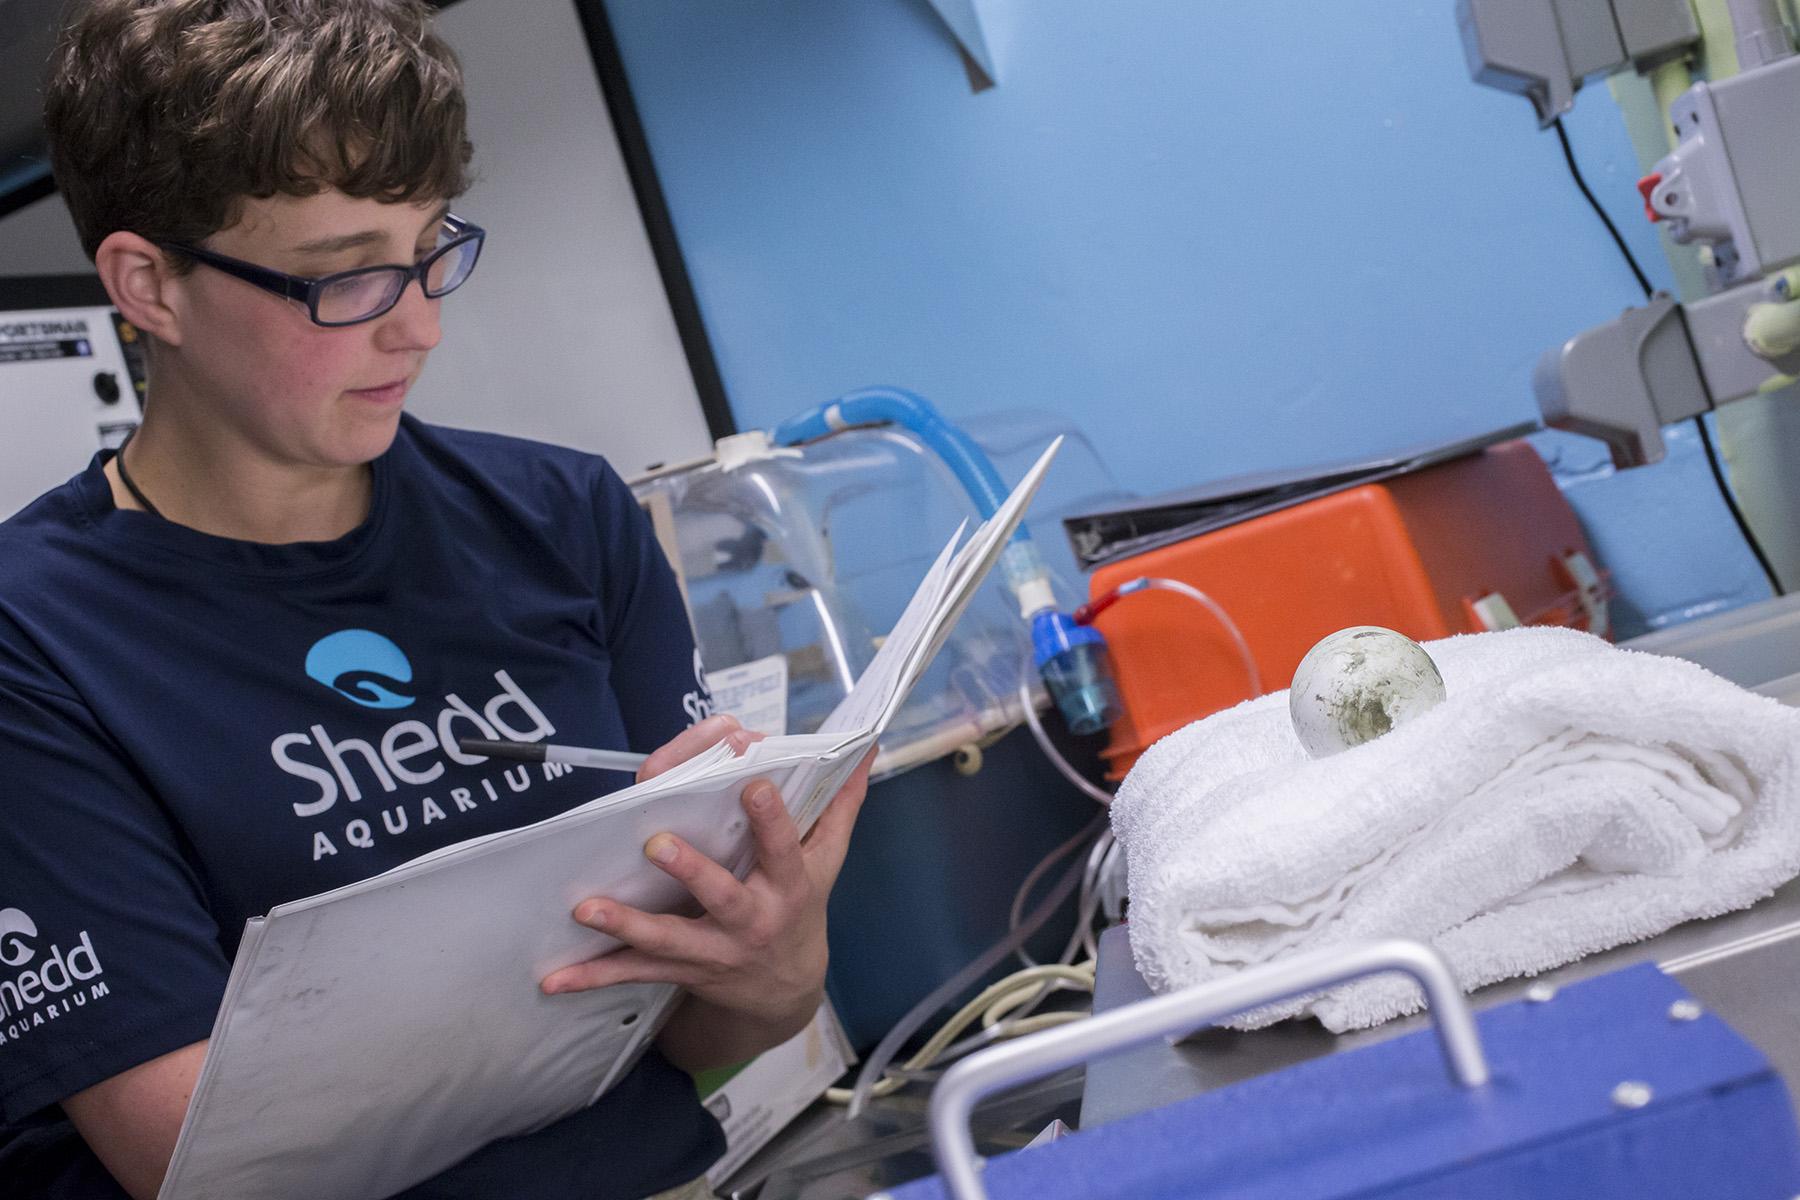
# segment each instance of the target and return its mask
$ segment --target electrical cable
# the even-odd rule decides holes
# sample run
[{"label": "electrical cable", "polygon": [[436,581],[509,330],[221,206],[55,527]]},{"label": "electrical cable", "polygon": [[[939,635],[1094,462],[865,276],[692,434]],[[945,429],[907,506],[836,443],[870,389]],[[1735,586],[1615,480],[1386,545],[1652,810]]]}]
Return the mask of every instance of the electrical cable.
[{"label": "electrical cable", "polygon": [[1097,946],[1093,944],[1091,926],[1093,918],[1099,907],[1099,885],[1102,869],[1116,841],[1110,828],[1102,831],[1090,850],[1086,863],[1077,905],[1077,922],[1069,942],[1059,960],[1064,963],[1073,963],[1080,949],[1087,948],[1090,957],[1097,957]]},{"label": "electrical cable", "polygon": [[[1074,965],[1078,952],[1086,949],[1088,967],[1098,958],[1098,947],[1093,935],[1093,924],[1103,902],[1099,883],[1119,846],[1109,830],[1103,830],[1091,849],[1084,870],[1076,920],[1071,937],[1059,959],[1059,963]],[[1065,989],[1066,983],[1053,980],[1038,987],[1028,999],[1022,999],[1014,1019],[1029,1017],[1053,992]],[[1020,950],[1019,957],[1035,966],[1035,962]]]},{"label": "electrical cable", "polygon": [[[1055,747],[1037,714],[1029,683],[1029,674],[1025,674],[1019,689],[1018,699],[1025,721],[1041,751],[1063,777],[1105,808],[1111,805],[1112,794],[1098,787],[1079,773]],[[1017,928],[1026,899],[1042,874],[1061,857],[1075,849],[1088,836],[1086,830],[1058,847],[1032,869],[1015,894],[1009,913],[1009,928]],[[1092,883],[1093,860],[1091,853],[1083,876],[1081,897],[1077,907],[1078,914],[1084,909]],[[1014,954],[1027,968],[1040,965],[1021,944]],[[1081,936],[1081,930],[1078,924],[1070,947],[1058,961],[1070,961]],[[1094,844],[1110,840],[1110,833],[1103,829]]]},{"label": "electrical cable", "polygon": [[1775,595],[1782,596],[1786,594],[1786,590],[1766,552],[1752,531],[1745,516],[1738,505],[1723,470],[1720,456],[1715,447],[1704,414],[1694,418],[1711,472],[1722,496],[1745,541],[1766,577]]},{"label": "electrical cable", "polygon": [[1572,143],[1560,116],[1551,123],[1557,134],[1570,173],[1579,190],[1601,221],[1630,268],[1646,299],[1654,295],[1654,288],[1632,253],[1619,230],[1587,184],[1574,155]]},{"label": "electrical cable", "polygon": [[[1005,959],[1042,927],[1076,888],[1084,864],[1071,864],[1024,922],[936,988],[908,1012],[883,1038],[861,1069],[848,1102],[847,1119],[854,1119],[865,1109],[878,1082],[903,1045],[927,1019],[976,982]],[[1105,822],[1104,814],[1098,814],[1077,837],[1082,841],[1097,834]]]},{"label": "electrical cable", "polygon": [[[987,1014],[997,1010],[1003,1013],[1019,1006],[1021,995],[1033,994],[1041,980],[1072,982],[1091,992],[1093,984],[1093,969],[1053,965],[1037,967],[1015,973],[991,985],[963,1006],[933,1034],[927,1042],[898,1069],[887,1072],[870,1090],[871,1097],[885,1096],[905,1085],[908,1079],[942,1059],[957,1036],[977,1020],[990,1030],[1000,1019],[987,1020]],[[1033,1018],[1028,1022],[1018,1022],[1000,1034],[990,1034],[982,1040],[990,1042],[1004,1036],[1016,1036],[1083,1016],[1079,1013],[1043,1014],[1053,1020]],[[833,1088],[827,1090],[826,1099],[832,1103],[849,1104],[855,1095],[853,1089]]]},{"label": "electrical cable", "polygon": [[[1712,475],[1722,498],[1742,537],[1777,596],[1785,595],[1786,591],[1767,554],[1738,504],[1725,473],[1705,419],[1702,413],[1694,419]],[[1604,226],[1625,260],[1647,300],[1654,296],[1654,288],[1616,226],[1587,184],[1577,163],[1570,139],[1562,120],[1560,116],[1551,123],[1557,134],[1568,169],[1576,185]]]},{"label": "electrical cable", "polygon": [[[1016,891],[1009,910],[1008,931],[1015,931],[1021,926],[1026,902],[1032,890],[1046,872],[1060,860],[1078,848],[1094,835],[1094,823],[1091,822],[1076,834],[1052,850],[1030,870]],[[1027,969],[1042,965],[1031,958],[1021,944],[1014,952]]]},{"label": "electrical cable", "polygon": [[1042,988],[1051,984],[1064,985],[1072,984],[1081,990],[1091,991],[1094,981],[1094,971],[1091,964],[1073,965],[1052,964],[1016,973],[1000,983],[1011,986],[989,988],[990,1000],[979,1012],[980,1023],[984,1028],[996,1025],[1033,1001]]}]

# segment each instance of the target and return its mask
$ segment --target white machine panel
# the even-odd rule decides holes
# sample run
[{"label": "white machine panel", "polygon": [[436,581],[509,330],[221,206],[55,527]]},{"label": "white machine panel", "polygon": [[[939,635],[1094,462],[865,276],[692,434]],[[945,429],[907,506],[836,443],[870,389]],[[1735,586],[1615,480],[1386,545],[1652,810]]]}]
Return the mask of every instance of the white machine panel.
[{"label": "white machine panel", "polygon": [[12,515],[39,495],[79,472],[101,445],[117,445],[138,422],[141,407],[112,308],[88,307],[0,312],[0,520]]}]

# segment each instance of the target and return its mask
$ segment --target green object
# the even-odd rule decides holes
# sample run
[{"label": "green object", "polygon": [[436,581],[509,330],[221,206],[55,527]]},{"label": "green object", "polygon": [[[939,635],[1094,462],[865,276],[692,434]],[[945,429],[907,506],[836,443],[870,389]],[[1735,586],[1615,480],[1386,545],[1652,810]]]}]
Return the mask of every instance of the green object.
[{"label": "green object", "polygon": [[738,1064],[710,1069],[693,1074],[697,1092],[703,1099],[717,1091],[756,1060],[752,1058]]},{"label": "green object", "polygon": [[1700,73],[1710,81],[1715,82],[1737,74],[1740,70],[1733,27],[1730,19],[1726,0],[1693,0],[1693,6],[1701,28]]},{"label": "green object", "polygon": [[1745,340],[1756,354],[1770,360],[1782,359],[1800,349],[1800,299],[1783,302],[1773,302],[1751,305],[1744,329]]}]

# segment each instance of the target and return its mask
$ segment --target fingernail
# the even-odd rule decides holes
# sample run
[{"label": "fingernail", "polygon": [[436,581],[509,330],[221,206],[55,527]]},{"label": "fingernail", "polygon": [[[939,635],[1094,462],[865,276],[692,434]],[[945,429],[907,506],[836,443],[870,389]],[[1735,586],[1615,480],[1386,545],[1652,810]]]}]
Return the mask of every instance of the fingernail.
[{"label": "fingernail", "polygon": [[554,982],[550,979],[546,979],[541,983],[541,988],[544,993],[548,995],[554,995],[560,993],[563,989],[560,983]]},{"label": "fingernail", "polygon": [[760,783],[753,786],[747,798],[747,802],[752,809],[759,812],[767,810],[774,801],[776,795],[774,787],[767,783]]},{"label": "fingernail", "polygon": [[678,848],[674,839],[667,835],[659,835],[650,840],[646,847],[646,853],[651,860],[664,864],[671,862],[677,855]]},{"label": "fingernail", "polygon": [[575,912],[575,918],[580,923],[591,925],[602,925],[606,923],[607,914],[603,904],[597,901],[588,901],[579,906]]}]

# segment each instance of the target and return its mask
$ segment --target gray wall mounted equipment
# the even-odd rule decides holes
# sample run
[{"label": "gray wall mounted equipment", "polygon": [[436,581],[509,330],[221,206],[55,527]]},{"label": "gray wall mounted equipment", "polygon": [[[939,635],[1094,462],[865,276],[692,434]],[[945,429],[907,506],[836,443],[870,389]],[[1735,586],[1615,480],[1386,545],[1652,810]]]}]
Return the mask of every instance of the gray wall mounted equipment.
[{"label": "gray wall mounted equipment", "polygon": [[1575,93],[1586,81],[1632,67],[1645,71],[1690,51],[1700,41],[1700,31],[1688,0],[1457,0],[1457,18],[1471,72],[1477,82],[1528,97],[1544,127],[1573,106]]},{"label": "gray wall mounted equipment", "polygon": [[[1662,295],[1545,353],[1533,376],[1539,406],[1550,425],[1601,438],[1620,468],[1656,462],[1664,455],[1661,427],[1786,384],[1800,369],[1800,153],[1793,131],[1800,108],[1800,62],[1775,0],[1729,0],[1742,74],[1689,87],[1669,107],[1676,145],[1639,184],[1649,220],[1667,223],[1671,240],[1705,246],[1710,297],[1684,304]],[[1582,81],[1631,67],[1645,72],[1697,49],[1700,35],[1688,0],[1459,0],[1457,13],[1474,80],[1528,96],[1544,126],[1568,110]]]}]

